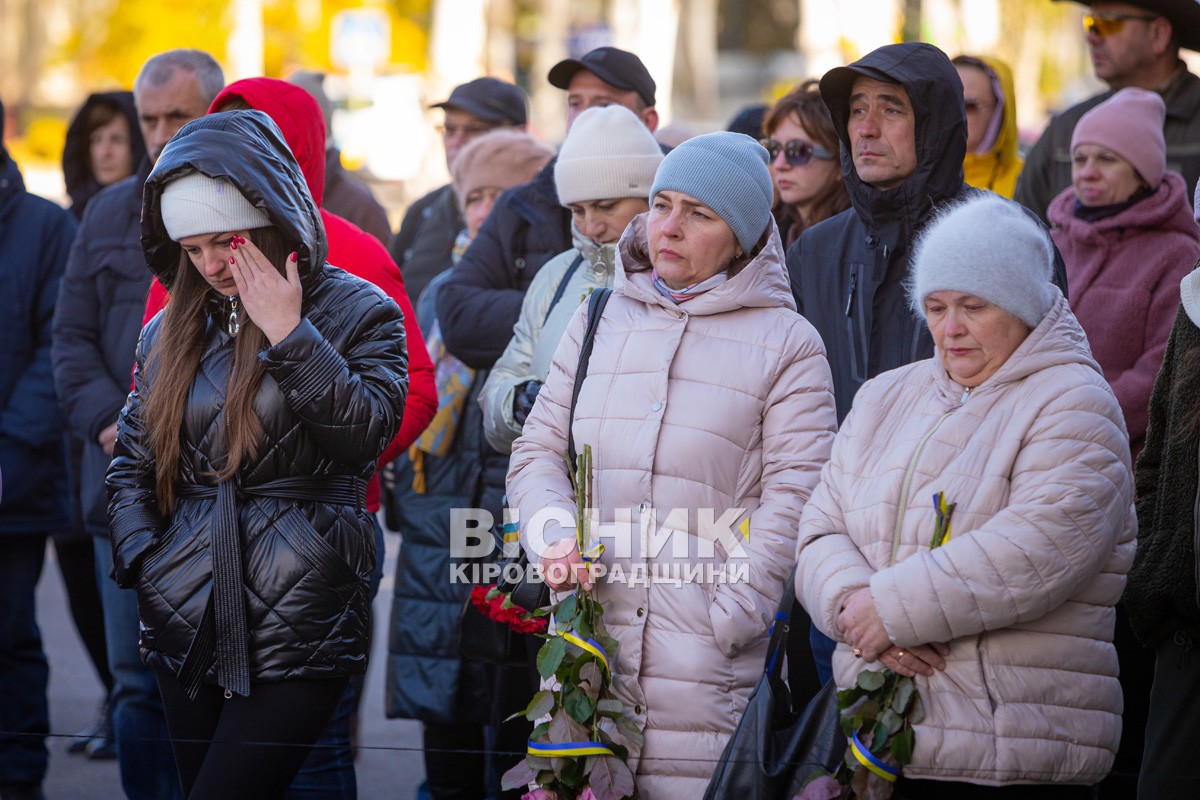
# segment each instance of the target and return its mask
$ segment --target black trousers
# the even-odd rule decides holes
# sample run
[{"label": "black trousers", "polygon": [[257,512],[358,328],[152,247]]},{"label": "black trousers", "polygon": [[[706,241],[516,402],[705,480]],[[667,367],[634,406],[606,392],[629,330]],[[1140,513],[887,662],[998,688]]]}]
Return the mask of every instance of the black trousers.
[{"label": "black trousers", "polygon": [[1137,795],[1140,800],[1200,797],[1200,763],[1196,751],[1196,738],[1200,730],[1200,631],[1179,631],[1160,642],[1155,651],[1155,666],[1148,721],[1145,733],[1145,750]]},{"label": "black trousers", "polygon": [[333,713],[347,685],[347,678],[296,680],[252,684],[250,696],[226,699],[222,688],[210,685],[202,686],[195,700],[189,700],[174,675],[158,674],[157,678],[185,800],[272,800],[282,797]]}]

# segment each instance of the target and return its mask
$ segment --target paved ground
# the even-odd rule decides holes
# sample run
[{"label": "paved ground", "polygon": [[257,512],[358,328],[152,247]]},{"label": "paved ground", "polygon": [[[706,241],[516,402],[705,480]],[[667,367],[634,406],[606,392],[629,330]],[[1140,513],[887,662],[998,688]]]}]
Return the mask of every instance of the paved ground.
[{"label": "paved ground", "polygon": [[[69,617],[62,579],[50,548],[38,591],[39,619],[51,668],[50,695],[51,727],[50,768],[44,788],[48,800],[119,800],[123,797],[115,761],[94,761],[66,752],[73,734],[90,724],[101,696],[101,689]],[[384,580],[375,603],[375,636],[362,711],[357,766],[359,793],[361,799],[412,800],[423,776],[419,726],[416,722],[389,720],[383,716],[383,661],[395,558],[399,545],[399,537],[388,533]]]}]

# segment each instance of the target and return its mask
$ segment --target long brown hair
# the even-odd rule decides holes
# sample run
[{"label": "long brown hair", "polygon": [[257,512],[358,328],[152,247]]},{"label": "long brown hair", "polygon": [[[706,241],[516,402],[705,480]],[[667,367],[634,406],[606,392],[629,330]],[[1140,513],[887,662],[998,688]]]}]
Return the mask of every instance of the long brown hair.
[{"label": "long brown hair", "polygon": [[[181,253],[180,263],[171,286],[171,296],[164,311],[159,333],[148,358],[148,371],[154,375],[154,386],[145,388],[144,411],[155,459],[157,497],[160,511],[165,514],[174,509],[183,435],[183,423],[188,396],[195,379],[205,345],[208,320],[206,305],[212,295],[207,283],[185,253]],[[233,364],[229,374],[223,411],[227,454],[216,477],[222,481],[233,477],[245,458],[255,456],[262,434],[262,424],[252,405],[265,372],[257,354],[267,346],[267,339],[259,327],[243,311],[239,333],[235,338]],[[273,227],[250,230],[249,237],[282,275],[285,258],[296,249]]]},{"label": "long brown hair", "polygon": [[[763,135],[769,137],[790,116],[795,116],[812,140],[839,158],[839,143],[829,110],[821,98],[818,79],[808,79],[784,95],[767,111],[763,121]],[[782,203],[776,210],[777,216],[784,215],[793,222],[788,229],[788,244],[795,240],[803,230],[850,207],[849,196],[839,172],[813,203],[810,218],[802,219],[798,210]]]}]

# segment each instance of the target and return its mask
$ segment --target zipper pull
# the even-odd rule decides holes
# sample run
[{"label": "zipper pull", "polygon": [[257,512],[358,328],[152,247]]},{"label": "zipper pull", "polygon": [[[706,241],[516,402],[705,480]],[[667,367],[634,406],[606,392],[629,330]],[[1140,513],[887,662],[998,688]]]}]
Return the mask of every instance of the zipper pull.
[{"label": "zipper pull", "polygon": [[857,277],[857,271],[852,273],[849,288],[849,289],[844,315],[850,318],[856,289]]},{"label": "zipper pull", "polygon": [[960,404],[965,404],[969,398],[970,394],[972,390],[971,387],[964,387],[964,389],[960,399]]}]

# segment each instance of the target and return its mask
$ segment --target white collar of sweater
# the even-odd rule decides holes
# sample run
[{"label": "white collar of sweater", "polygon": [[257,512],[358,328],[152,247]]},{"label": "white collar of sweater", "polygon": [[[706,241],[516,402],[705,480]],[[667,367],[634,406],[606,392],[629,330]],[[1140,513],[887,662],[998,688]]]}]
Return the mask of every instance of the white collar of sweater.
[{"label": "white collar of sweater", "polygon": [[1200,327],[1200,270],[1194,270],[1186,275],[1181,281],[1180,290],[1182,304],[1187,314],[1194,324]]}]

